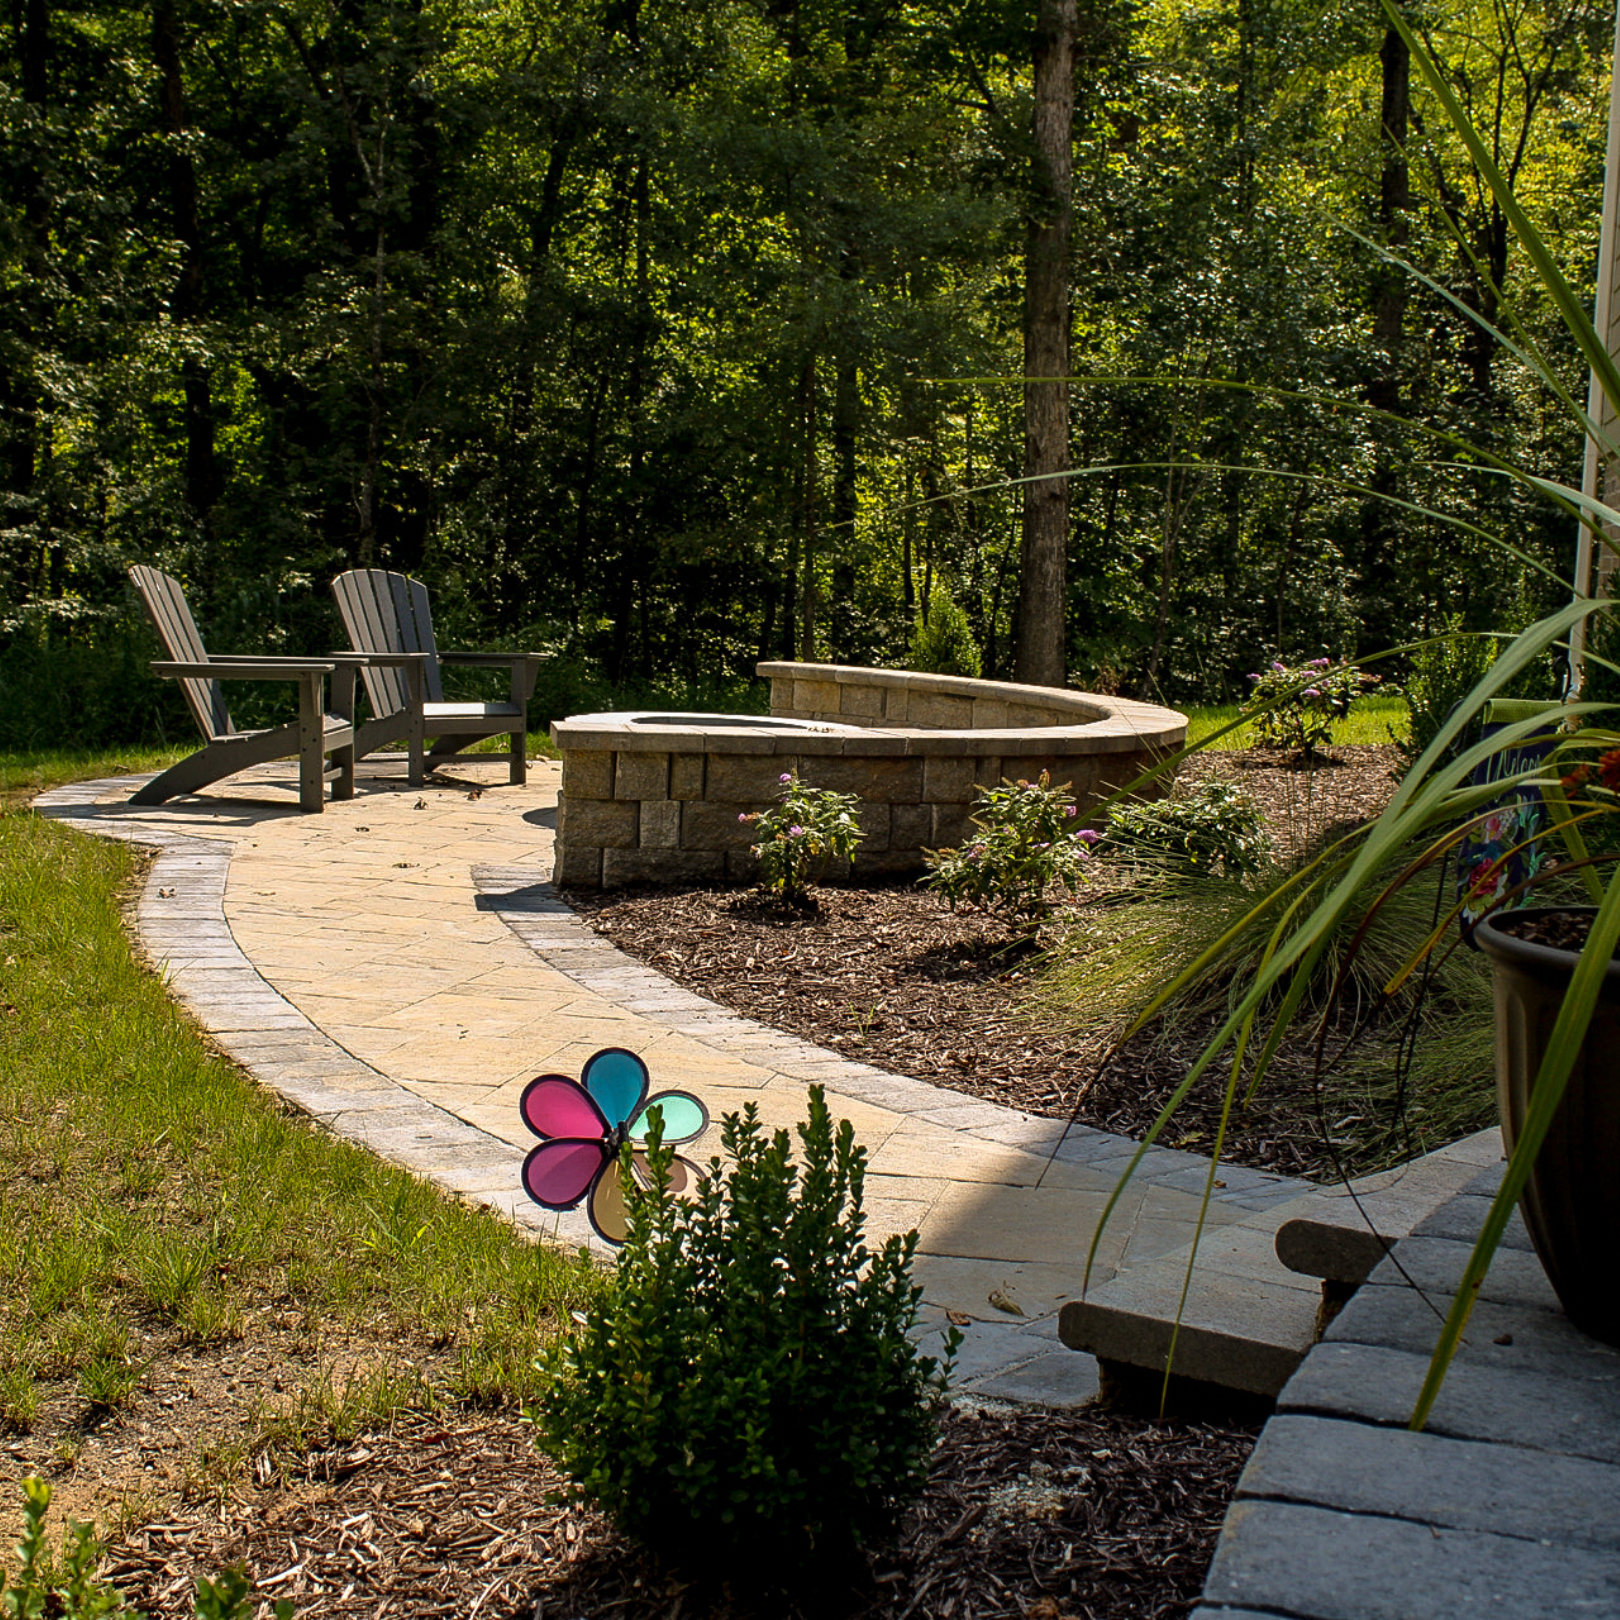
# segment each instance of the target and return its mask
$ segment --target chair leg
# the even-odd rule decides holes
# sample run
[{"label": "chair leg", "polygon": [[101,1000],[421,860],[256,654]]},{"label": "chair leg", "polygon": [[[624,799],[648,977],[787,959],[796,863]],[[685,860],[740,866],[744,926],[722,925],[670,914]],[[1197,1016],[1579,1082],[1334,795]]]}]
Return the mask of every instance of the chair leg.
[{"label": "chair leg", "polygon": [[526,781],[526,732],[521,729],[510,734],[511,751],[510,756],[509,782],[513,785],[523,785]]},{"label": "chair leg", "polygon": [[351,800],[356,796],[355,767],[356,749],[352,743],[346,747],[333,750],[331,756],[333,763],[337,768],[337,777],[332,786],[332,799],[337,800]]},{"label": "chair leg", "polygon": [[299,747],[300,806],[303,811],[318,813],[324,809],[324,712],[323,696],[324,678],[319,674],[312,674],[300,681]]}]

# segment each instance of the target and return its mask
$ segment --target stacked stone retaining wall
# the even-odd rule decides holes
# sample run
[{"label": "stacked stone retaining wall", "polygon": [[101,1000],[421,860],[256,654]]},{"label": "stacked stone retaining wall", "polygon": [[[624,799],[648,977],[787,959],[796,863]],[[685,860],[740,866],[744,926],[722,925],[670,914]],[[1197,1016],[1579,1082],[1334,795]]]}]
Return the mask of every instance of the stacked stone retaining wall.
[{"label": "stacked stone retaining wall", "polygon": [[[970,809],[980,786],[1050,773],[1054,782],[1069,784],[1084,809],[1131,783],[1185,740],[1185,716],[1163,708],[1095,695],[907,672],[771,662],[758,667],[772,682],[772,717],[601,713],[558,722],[551,731],[564,759],[558,811],[556,882],[584,888],[754,878],[751,813],[770,808],[784,775],[859,796],[864,837],[853,868],[857,877],[921,871],[926,850],[957,845],[970,831]],[[1145,791],[1163,792],[1169,777],[1162,777]]]}]

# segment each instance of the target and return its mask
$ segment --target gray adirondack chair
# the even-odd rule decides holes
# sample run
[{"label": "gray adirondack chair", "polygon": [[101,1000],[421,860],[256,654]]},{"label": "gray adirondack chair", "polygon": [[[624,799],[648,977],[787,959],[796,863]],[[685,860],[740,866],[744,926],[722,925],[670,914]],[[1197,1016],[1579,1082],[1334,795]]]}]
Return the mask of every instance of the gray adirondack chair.
[{"label": "gray adirondack chair", "polygon": [[[437,648],[427,590],[420,582],[400,573],[377,569],[359,569],[338,575],[332,587],[352,646],[359,655],[414,655],[413,661],[400,669],[380,662],[361,664],[368,701],[378,725],[415,718],[423,736],[433,739],[426,761],[430,768],[477,740],[504,734],[511,738],[508,753],[479,757],[507,759],[511,784],[522,784],[526,779],[527,705],[537,678],[540,654],[447,652]],[[440,665],[507,667],[510,672],[509,700],[502,702],[446,702],[444,697]],[[412,758],[413,773],[420,769],[419,754]]]},{"label": "gray adirondack chair", "polygon": [[[282,758],[299,758],[301,809],[316,812],[323,810],[325,758],[331,755],[337,774],[332,796],[342,799],[354,797],[355,731],[353,719],[356,662],[275,657],[210,656],[205,648],[178,581],[154,568],[134,566],[129,574],[170,657],[151,664],[154,673],[178,680],[206,744],[133,794],[135,804],[160,804],[257,765]],[[240,731],[231,720],[221,683],[233,679],[297,682],[299,718],[277,727],[255,731]],[[332,676],[333,709],[324,702],[326,677]]]}]

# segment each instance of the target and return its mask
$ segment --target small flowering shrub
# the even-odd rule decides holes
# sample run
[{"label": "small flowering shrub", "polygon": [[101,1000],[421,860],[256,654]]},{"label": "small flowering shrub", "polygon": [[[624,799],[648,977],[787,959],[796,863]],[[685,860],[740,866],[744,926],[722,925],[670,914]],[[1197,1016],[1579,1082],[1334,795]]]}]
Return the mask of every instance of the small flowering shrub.
[{"label": "small flowering shrub", "polygon": [[1292,666],[1275,660],[1266,671],[1250,673],[1251,692],[1242,712],[1254,718],[1258,736],[1258,746],[1312,754],[1331,739],[1332,720],[1347,714],[1351,701],[1380,683],[1380,679],[1347,662],[1320,658]]},{"label": "small flowering shrub", "polygon": [[800,901],[829,862],[847,864],[852,860],[863,835],[858,822],[859,797],[830,790],[806,787],[793,772],[781,774],[779,804],[770,811],[740,815],[739,820],[756,824],[753,849],[760,864],[760,885],[789,901]]},{"label": "small flowering shrub", "polygon": [[1109,814],[1106,848],[1134,857],[1154,860],[1179,873],[1212,874],[1218,866],[1227,877],[1253,875],[1271,861],[1272,847],[1260,808],[1251,796],[1232,784],[1206,779],[1174,799],[1123,804]]},{"label": "small flowering shrub", "polygon": [[979,834],[960,849],[928,852],[929,875],[922,881],[945,897],[953,910],[964,904],[1002,912],[1031,924],[1048,915],[1050,888],[1060,882],[1073,894],[1082,882],[1091,846],[1101,837],[1095,830],[1077,827],[1078,809],[1066,787],[1053,788],[1045,771],[1036,783],[1023,780],[980,791],[972,818]]}]

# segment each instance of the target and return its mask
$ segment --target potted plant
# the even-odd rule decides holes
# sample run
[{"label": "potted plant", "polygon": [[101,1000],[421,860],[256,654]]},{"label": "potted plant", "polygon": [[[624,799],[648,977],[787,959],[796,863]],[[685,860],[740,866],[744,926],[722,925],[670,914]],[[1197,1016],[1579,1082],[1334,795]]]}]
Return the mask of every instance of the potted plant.
[{"label": "potted plant", "polygon": [[[1520,1210],[1553,1287],[1573,1324],[1607,1343],[1620,1345],[1620,1291],[1614,1287],[1615,1254],[1620,1241],[1620,1005],[1620,962],[1610,960],[1604,969],[1599,998],[1520,1198]],[[1497,1089],[1504,1140],[1510,1154],[1523,1134],[1534,1090],[1597,910],[1567,906],[1497,912],[1481,920],[1473,936],[1492,961],[1495,999]]]}]

